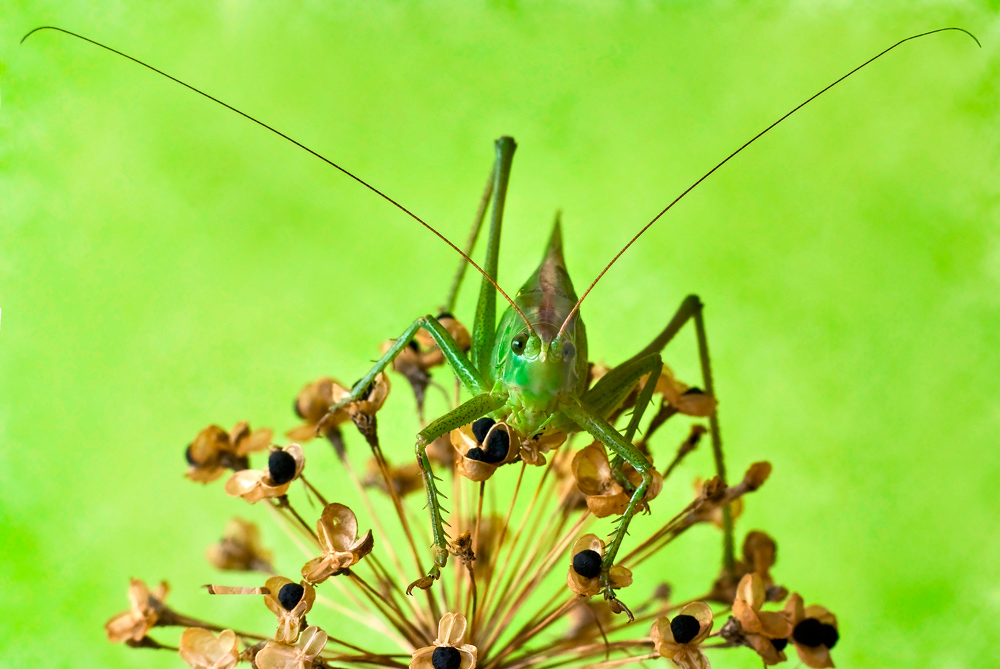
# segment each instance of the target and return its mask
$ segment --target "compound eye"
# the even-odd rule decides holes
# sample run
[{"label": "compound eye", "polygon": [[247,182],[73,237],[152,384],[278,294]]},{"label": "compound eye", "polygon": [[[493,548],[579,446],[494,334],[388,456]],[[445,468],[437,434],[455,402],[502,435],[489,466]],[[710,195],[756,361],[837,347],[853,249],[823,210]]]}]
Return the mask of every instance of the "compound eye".
[{"label": "compound eye", "polygon": [[562,349],[562,356],[564,360],[572,358],[575,354],[576,350],[572,342],[567,341],[563,344]]},{"label": "compound eye", "polygon": [[516,355],[522,355],[525,349],[528,339],[528,333],[521,333],[514,337],[511,343],[511,351]]}]

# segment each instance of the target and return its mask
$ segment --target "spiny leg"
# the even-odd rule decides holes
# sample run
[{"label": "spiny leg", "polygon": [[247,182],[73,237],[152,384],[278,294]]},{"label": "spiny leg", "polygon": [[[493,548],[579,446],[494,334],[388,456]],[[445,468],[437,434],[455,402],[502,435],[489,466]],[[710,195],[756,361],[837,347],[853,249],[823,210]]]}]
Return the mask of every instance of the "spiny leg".
[{"label": "spiny leg", "polygon": [[448,331],[433,317],[428,315],[419,318],[407,327],[369,371],[354,386],[348,396],[332,407],[318,425],[317,431],[321,430],[327,420],[341,407],[361,398],[376,376],[388,366],[410,342],[417,330],[423,329],[429,333],[444,355],[445,359],[452,368],[458,379],[469,392],[477,395],[486,391],[487,385]]},{"label": "spiny leg", "polygon": [[619,456],[633,466],[642,478],[641,482],[635,489],[614,533],[612,540],[605,550],[601,565],[601,580],[605,598],[616,612],[626,611],[631,621],[633,616],[627,607],[618,602],[608,574],[627,531],[628,527],[652,480],[653,466],[642,453],[602,417],[577,400],[568,397],[559,404],[562,412],[606,446],[615,456]]},{"label": "spiny leg", "polygon": [[438,438],[457,428],[470,423],[504,406],[507,400],[507,393],[483,393],[469,400],[432,422],[417,435],[415,450],[428,500],[428,507],[430,512],[434,545],[433,564],[427,575],[410,584],[406,591],[409,595],[414,587],[427,588],[440,577],[441,570],[447,563],[449,552],[447,535],[445,531],[440,502],[434,475],[426,451],[428,445]]},{"label": "spiny leg", "polygon": [[[318,423],[317,430],[321,432],[326,421],[343,406],[360,398],[375,378],[408,344],[418,329],[423,328],[431,335],[462,384],[482,402],[481,397],[491,397],[486,392],[486,386],[462,350],[444,327],[434,317],[426,316],[417,319],[397,338],[383,356],[375,364],[370,371],[359,380],[345,399],[331,407],[327,415]],[[443,533],[443,526],[437,494],[426,453],[426,445],[448,431],[465,423],[460,422],[449,428],[449,420],[469,411],[468,402],[434,422],[418,434],[418,461],[421,467],[431,509],[432,531],[436,547],[435,566],[432,570],[434,577],[428,584],[436,578],[443,563],[438,554],[441,548],[445,549],[444,561],[446,561],[447,540]],[[377,447],[372,435],[365,433],[366,437],[378,457]],[[468,423],[494,409],[486,408],[483,412],[472,417]],[[435,435],[429,439],[425,438],[431,434]]]},{"label": "spiny leg", "polygon": [[[651,353],[661,351],[690,319],[694,321],[704,392],[715,398],[707,338],[703,313],[704,305],[697,295],[691,294],[684,298],[680,306],[666,327],[641,351],[620,366],[624,366],[641,359]],[[733,523],[730,508],[726,506],[722,508],[723,520],[723,569],[730,577],[734,576],[734,556]],[[717,409],[708,416],[713,453],[717,474],[723,485],[727,482],[718,414]]]},{"label": "spiny leg", "polygon": [[[652,399],[656,384],[662,369],[662,360],[659,352],[652,352],[640,358],[634,358],[616,367],[601,379],[584,397],[583,403],[595,413],[606,420],[616,411],[619,405],[633,390],[636,384],[644,375],[648,376],[636,400],[624,437],[625,441],[632,445],[640,422]],[[612,473],[616,480],[627,489],[634,487],[627,480],[622,470],[626,460],[620,454],[614,454],[611,463]]]}]

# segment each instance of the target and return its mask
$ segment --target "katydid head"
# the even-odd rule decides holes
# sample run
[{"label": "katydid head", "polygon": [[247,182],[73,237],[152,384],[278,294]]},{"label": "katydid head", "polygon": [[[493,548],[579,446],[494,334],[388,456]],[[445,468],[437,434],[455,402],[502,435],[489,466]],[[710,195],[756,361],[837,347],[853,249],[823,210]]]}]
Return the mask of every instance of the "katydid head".
[{"label": "katydid head", "polygon": [[525,404],[533,406],[546,406],[560,394],[576,392],[586,378],[586,346],[583,327],[569,331],[557,337],[554,329],[535,326],[536,333],[531,333],[519,322],[520,327],[507,331],[497,344],[496,357],[498,378],[508,391],[521,396]]},{"label": "katydid head", "polygon": [[540,265],[518,292],[514,300],[521,313],[509,308],[500,320],[492,363],[497,377],[508,391],[521,397],[524,406],[547,408],[562,393],[580,393],[585,386],[587,369],[587,344],[584,326],[578,312],[570,318],[570,323],[560,331],[570,310],[578,301],[565,266],[562,250],[561,226],[557,217],[545,254]]}]

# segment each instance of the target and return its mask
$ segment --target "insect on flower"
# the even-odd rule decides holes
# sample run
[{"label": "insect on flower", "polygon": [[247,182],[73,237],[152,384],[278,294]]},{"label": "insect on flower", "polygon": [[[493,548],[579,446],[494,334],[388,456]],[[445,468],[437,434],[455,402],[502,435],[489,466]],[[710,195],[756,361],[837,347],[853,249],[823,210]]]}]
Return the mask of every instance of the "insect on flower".
[{"label": "insect on flower", "polygon": [[[486,259],[480,266],[472,258],[472,243],[463,251],[397,202],[389,201],[439,236],[481,274],[480,295],[467,347],[444,324],[452,320],[453,295],[443,312],[418,318],[395,338],[381,358],[350,387],[330,385],[331,404],[324,417],[296,402],[296,414],[328,439],[347,414],[364,436],[375,462],[405,540],[394,546],[366,490],[364,512],[331,500],[308,465],[311,446],[288,444],[272,448],[266,468],[253,470],[239,462],[230,480],[244,487],[230,492],[277,511],[310,546],[309,559],[329,561],[320,574],[301,566],[281,574],[312,576],[300,585],[283,575],[273,576],[246,596],[261,597],[280,620],[277,634],[260,635],[206,624],[187,638],[241,639],[246,649],[235,659],[227,646],[222,662],[249,661],[261,666],[330,666],[334,663],[382,666],[527,667],[566,658],[596,667],[613,652],[620,660],[662,658],[702,663],[701,646],[712,629],[712,609],[703,601],[664,602],[640,593],[627,607],[617,591],[643,563],[693,525],[704,523],[719,510],[724,540],[721,583],[733,587],[738,580],[730,505],[765,482],[771,466],[756,462],[740,483],[730,485],[724,464],[701,300],[688,296],[658,335],[625,362],[594,379],[581,313],[587,296],[614,261],[690,189],[656,215],[578,296],[570,280],[563,255],[561,223],[556,219],[540,265],[514,297],[503,291],[496,278],[504,206],[515,146],[512,137],[500,137],[484,203],[491,207]],[[447,364],[469,396],[419,429],[415,447],[430,521],[418,521],[389,472],[406,461],[405,447],[383,444],[378,437],[378,413],[390,393],[386,373],[402,355],[412,359],[404,367],[421,409],[431,366]],[[650,488],[677,482],[663,480],[693,448],[687,439],[673,455],[652,439],[658,428],[675,416],[701,418],[711,442],[716,470],[689,506],[669,511],[658,507]],[[660,352],[691,321],[701,357],[701,376],[694,385],[680,384],[663,365]],[[338,543],[316,534],[288,495],[299,479],[325,509],[336,508],[350,530]],[[593,596],[618,617],[596,625],[590,643],[541,635]],[[354,612],[369,628],[382,630],[386,643],[373,645],[338,633],[338,619],[321,620],[318,593],[333,591],[340,616]],[[557,480],[568,478],[578,449],[589,448],[595,473],[584,486],[556,487]],[[582,491],[585,497],[611,496],[618,521],[595,521]],[[627,539],[632,521],[642,511],[661,521],[648,537]],[[831,647],[833,623],[822,623],[824,636],[801,634],[807,647]],[[431,446],[445,439],[456,451],[442,463],[432,463]],[[551,590],[545,577],[568,568],[570,585]],[[530,488],[531,513],[514,517],[517,496]],[[353,481],[362,487],[346,449],[336,453]],[[512,492],[509,506],[488,498],[499,485]],[[720,637],[731,646],[744,645],[737,630]],[[363,540],[357,537],[356,522],[373,530]],[[507,302],[506,311],[497,320],[497,294]],[[691,189],[739,152],[743,146],[692,185]],[[634,611],[646,624],[629,628]],[[517,617],[533,601],[537,612]],[[445,493],[452,498],[450,511],[442,502]],[[383,197],[381,192],[333,164]],[[753,600],[754,613],[767,602]],[[319,533],[335,533],[321,523]]]}]

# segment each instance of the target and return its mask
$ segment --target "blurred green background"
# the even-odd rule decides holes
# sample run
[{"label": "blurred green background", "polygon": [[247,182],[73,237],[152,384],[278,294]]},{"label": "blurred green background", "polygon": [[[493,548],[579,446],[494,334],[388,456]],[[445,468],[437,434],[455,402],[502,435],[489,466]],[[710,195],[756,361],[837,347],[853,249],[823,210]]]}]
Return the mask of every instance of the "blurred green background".
[{"label": "blurred green background", "polygon": [[[953,32],[910,43],[809,106],[701,186],[623,257],[584,305],[593,358],[617,363],[646,343],[689,291],[704,298],[731,469],[765,457],[775,463],[774,477],[749,503],[742,530],[762,526],[780,541],[779,580],[840,615],[842,640],[833,654],[840,667],[994,667],[1000,616],[1000,543],[997,526],[1000,413],[1000,226],[998,222],[997,3],[731,3],[429,3],[105,3],[5,2],[0,40],[0,310],[0,520],[5,531],[0,556],[0,666],[178,667],[177,656],[115,647],[104,640],[103,622],[126,605],[127,578],[169,579],[178,609],[222,620],[232,605],[208,601],[197,585],[219,579],[201,557],[231,514],[260,518],[269,544],[283,540],[261,511],[183,479],[182,449],[203,425],[247,420],[283,431],[295,424],[288,407],[302,383],[324,374],[356,379],[383,341],[441,302],[456,262],[453,252],[396,211],[302,151],[131,63],[50,31],[17,46],[22,34],[43,23],[74,29],[135,55],[264,119],[355,171],[458,239],[463,239],[490,166],[493,138],[508,133],[518,140],[501,257],[501,285],[514,290],[537,262],[555,210],[562,209],[569,269],[582,289],[639,226],[716,161],[810,94],[902,36],[956,24],[978,34],[984,48]],[[658,563],[663,576],[691,595],[715,572],[717,536],[694,532]],[[407,458],[414,426],[405,394],[394,395],[402,418],[385,427],[388,446]],[[687,336],[666,354],[668,363],[693,379],[694,347]],[[712,654],[716,666],[757,667],[750,652]],[[688,477],[710,470],[707,451],[683,472]],[[272,624],[262,606],[249,623],[260,629]],[[459,315],[471,322],[471,290]]]}]

